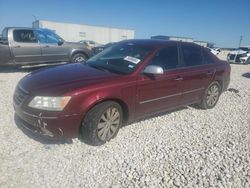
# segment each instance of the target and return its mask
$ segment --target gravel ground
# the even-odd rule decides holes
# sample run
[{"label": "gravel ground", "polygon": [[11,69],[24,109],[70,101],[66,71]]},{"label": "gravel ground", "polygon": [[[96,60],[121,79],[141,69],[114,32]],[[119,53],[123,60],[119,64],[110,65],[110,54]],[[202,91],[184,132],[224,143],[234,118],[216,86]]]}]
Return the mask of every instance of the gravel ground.
[{"label": "gravel ground", "polygon": [[0,130],[0,153],[0,187],[110,187],[231,187],[250,187],[250,83],[250,65],[232,65],[230,89],[222,95],[216,107],[210,110],[202,110],[191,107],[185,108],[131,124],[122,128],[116,138],[104,145],[97,147],[89,146],[77,139],[70,143],[45,144],[34,140],[26,135],[14,124],[14,111],[12,107],[12,97],[14,89],[19,79],[28,72],[0,72]]}]

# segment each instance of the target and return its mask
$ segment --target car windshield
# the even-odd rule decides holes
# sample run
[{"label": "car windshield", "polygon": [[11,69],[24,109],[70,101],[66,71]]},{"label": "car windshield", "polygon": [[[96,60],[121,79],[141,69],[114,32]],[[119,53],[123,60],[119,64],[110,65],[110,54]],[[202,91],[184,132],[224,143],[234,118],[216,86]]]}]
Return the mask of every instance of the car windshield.
[{"label": "car windshield", "polygon": [[87,61],[87,65],[94,67],[98,69],[106,70],[112,72],[114,72],[120,74],[129,74],[133,72],[135,70],[139,63],[143,61],[147,55],[152,49],[152,47],[149,47],[135,44],[131,42],[126,42],[128,43],[119,43],[111,46],[105,49],[105,50],[94,56]]}]

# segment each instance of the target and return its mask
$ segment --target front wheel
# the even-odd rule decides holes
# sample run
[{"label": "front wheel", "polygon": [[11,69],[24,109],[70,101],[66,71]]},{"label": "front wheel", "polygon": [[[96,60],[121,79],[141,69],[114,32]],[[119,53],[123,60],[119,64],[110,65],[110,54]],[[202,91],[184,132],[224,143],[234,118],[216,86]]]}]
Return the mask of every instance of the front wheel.
[{"label": "front wheel", "polygon": [[95,145],[102,145],[116,136],[122,123],[123,119],[123,115],[121,106],[117,103],[112,101],[108,101],[98,104],[89,111],[84,119],[82,123],[81,131],[82,139],[86,141],[88,144]]},{"label": "front wheel", "polygon": [[210,109],[214,107],[218,101],[219,98],[221,93],[221,88],[219,83],[217,82],[212,82],[207,89],[208,90],[206,90],[201,102],[200,102],[199,106],[204,109]]},{"label": "front wheel", "polygon": [[84,54],[80,53],[77,53],[74,55],[73,56],[71,59],[72,62],[77,63],[82,63],[86,62],[87,58],[88,57]]}]

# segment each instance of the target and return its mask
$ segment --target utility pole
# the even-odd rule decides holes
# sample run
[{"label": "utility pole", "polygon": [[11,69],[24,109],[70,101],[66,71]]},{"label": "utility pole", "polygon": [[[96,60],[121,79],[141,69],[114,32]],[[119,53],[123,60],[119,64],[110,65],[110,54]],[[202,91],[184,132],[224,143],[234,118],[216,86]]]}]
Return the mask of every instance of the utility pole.
[{"label": "utility pole", "polygon": [[242,43],[243,36],[242,35],[240,36],[239,47],[241,46],[241,41]]}]

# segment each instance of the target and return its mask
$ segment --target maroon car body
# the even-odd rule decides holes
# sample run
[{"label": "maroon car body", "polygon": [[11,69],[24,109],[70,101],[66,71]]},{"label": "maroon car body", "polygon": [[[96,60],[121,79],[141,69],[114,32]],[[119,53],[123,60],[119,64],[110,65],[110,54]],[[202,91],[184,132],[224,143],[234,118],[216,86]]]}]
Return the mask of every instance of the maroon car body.
[{"label": "maroon car body", "polygon": [[[143,60],[140,62],[133,72],[126,74],[119,74],[102,70],[81,63],[63,65],[56,67],[42,69],[33,72],[24,77],[18,84],[14,96],[14,106],[16,114],[24,127],[33,132],[47,136],[56,138],[60,137],[67,138],[77,137],[79,135],[82,122],[87,112],[95,106],[105,101],[115,101],[121,106],[123,113],[123,122],[128,122],[148,115],[191,104],[198,103],[201,101],[208,86],[215,81],[219,83],[221,92],[225,91],[228,86],[230,78],[230,67],[228,63],[219,59],[204,48],[191,43],[163,41],[157,40],[128,40],[120,43],[130,43],[152,47]],[[165,70],[163,74],[159,74],[151,75],[142,73],[145,68],[162,48],[166,48],[172,45],[176,46],[178,50],[178,63],[181,65],[171,70]],[[29,103],[35,96],[71,96],[71,99],[62,111],[50,111],[35,109],[28,106]],[[199,65],[186,67],[183,63],[184,59],[183,46],[194,46],[201,50],[202,57],[202,61]],[[211,62],[205,63],[207,57]]]}]

